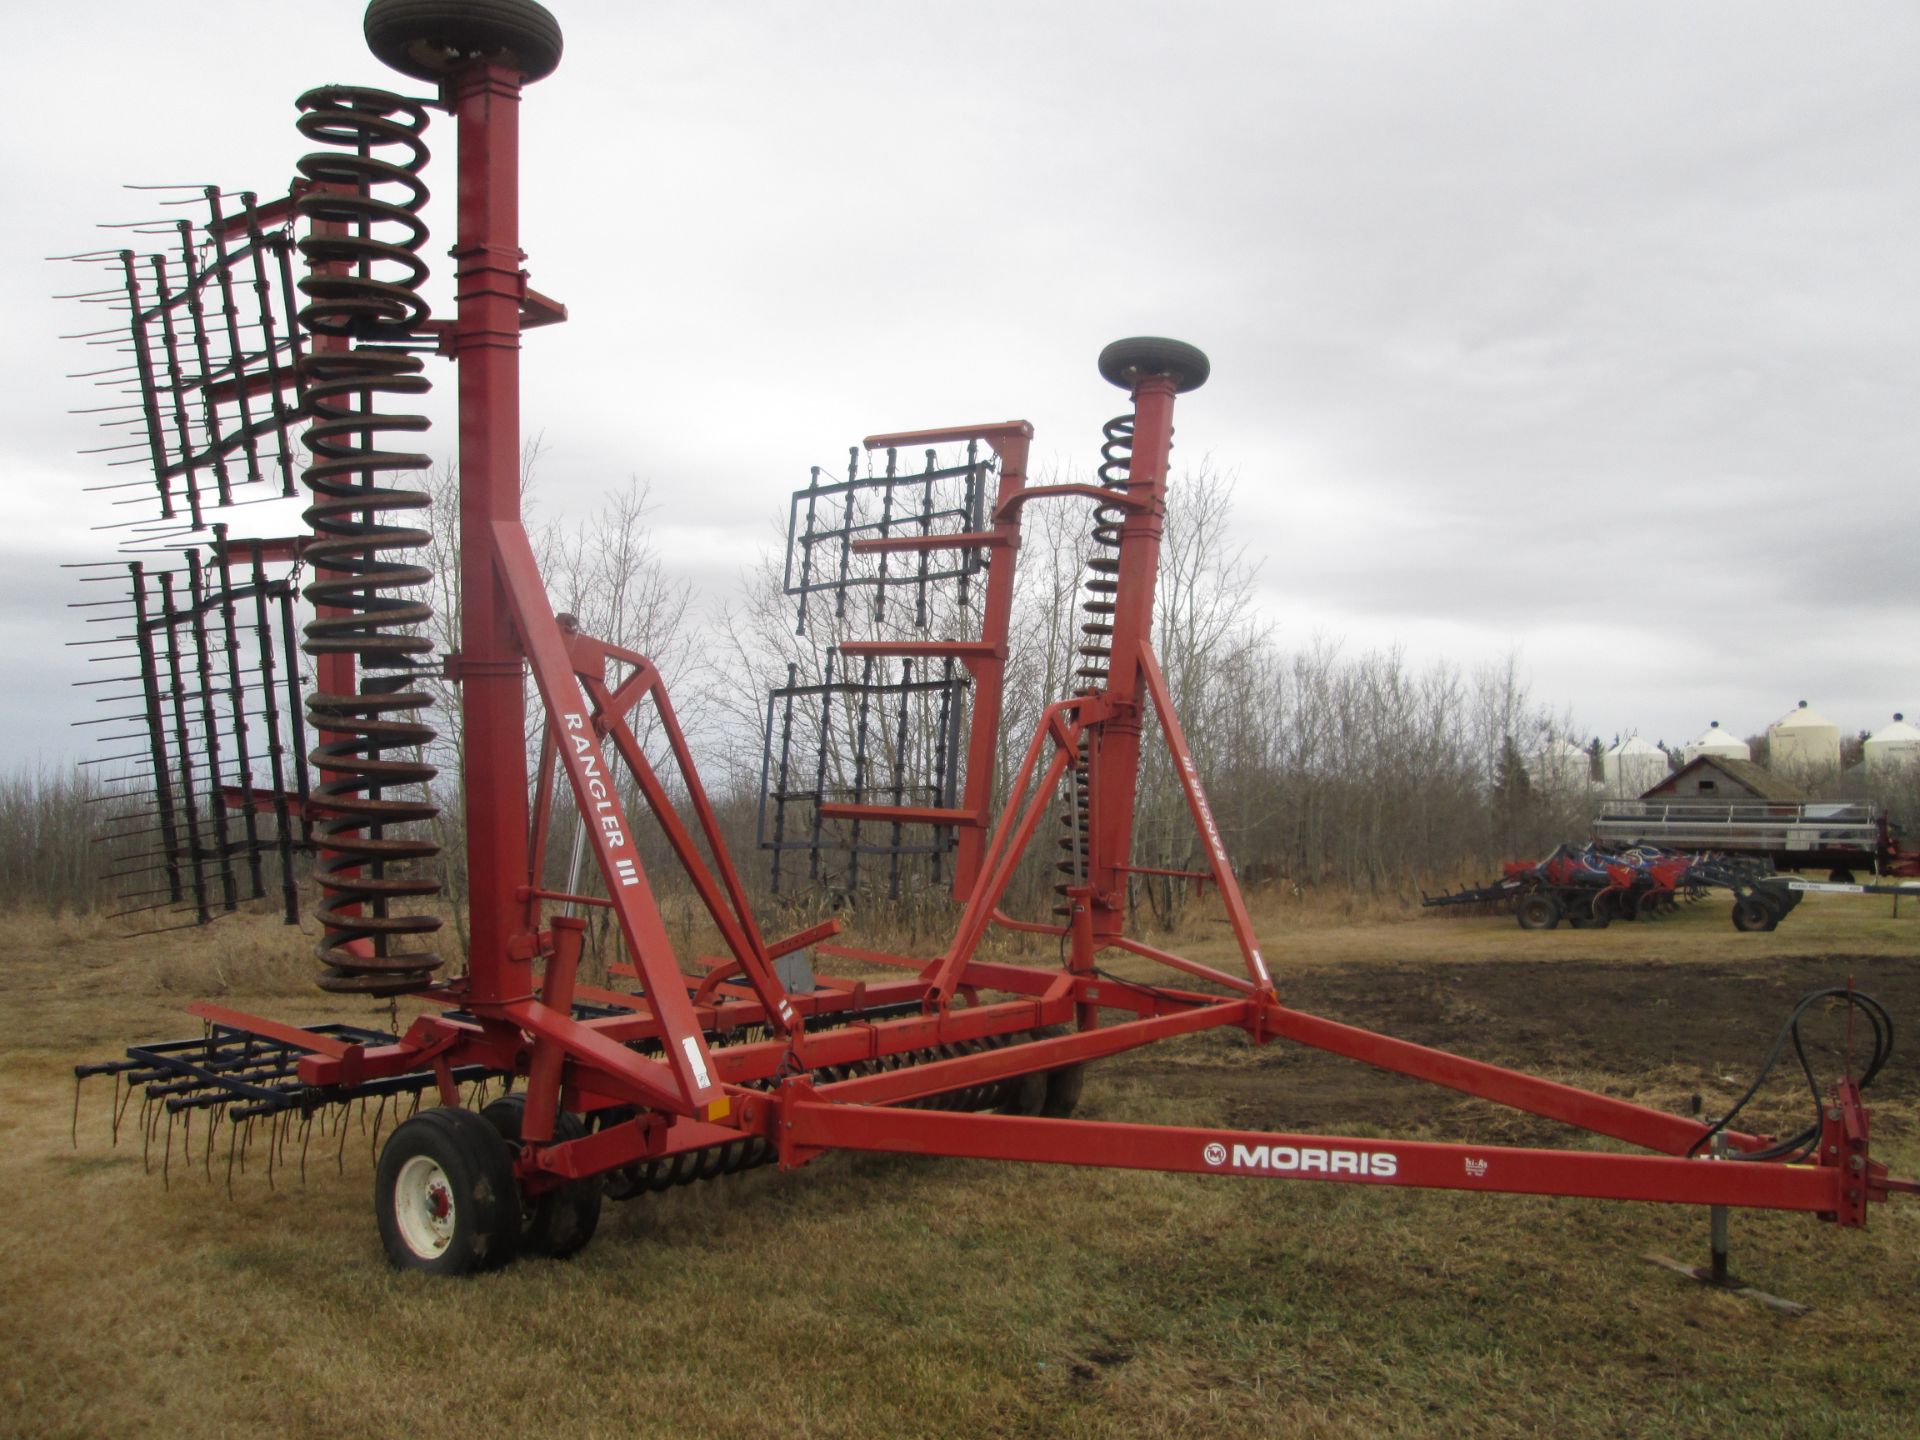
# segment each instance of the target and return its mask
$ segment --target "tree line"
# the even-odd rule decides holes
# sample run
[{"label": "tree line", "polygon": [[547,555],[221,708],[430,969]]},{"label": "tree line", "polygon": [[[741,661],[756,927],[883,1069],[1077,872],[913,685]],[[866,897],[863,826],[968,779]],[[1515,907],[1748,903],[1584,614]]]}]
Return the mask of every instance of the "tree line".
[{"label": "tree line", "polygon": [[[1535,760],[1572,729],[1568,720],[1529,692],[1516,660],[1470,670],[1444,660],[1417,666],[1399,649],[1352,652],[1332,638],[1283,647],[1258,605],[1258,562],[1234,528],[1232,479],[1203,464],[1172,481],[1154,618],[1154,646],[1228,849],[1246,882],[1299,892],[1330,887],[1374,898],[1399,897],[1492,872],[1503,858],[1533,858],[1586,832],[1595,804],[1584,787],[1561,784]],[[818,678],[836,641],[873,630],[869,616],[799,626],[776,556],[761,560],[736,602],[705,616],[650,539],[647,488],[630,481],[581,518],[531,526],[555,610],[575,615],[586,632],[649,656],[665,678],[736,862],[764,897],[767,863],[756,851],[768,690],[790,677]],[[1090,546],[1084,505],[1031,505],[1025,519],[997,758],[997,791],[1003,794],[1046,704],[1073,692],[1082,664],[1083,586]],[[111,858],[97,838],[111,808],[87,775],[43,767],[0,780],[0,901],[39,908],[89,908],[108,900],[100,875]],[[1138,793],[1134,864],[1172,870],[1203,870],[1202,852],[1156,721],[1149,714]],[[431,748],[444,892],[463,945],[465,785],[456,694],[431,675],[439,737]],[[438,651],[452,648],[460,616],[453,469],[433,474],[432,638]],[[899,900],[829,869],[821,886],[788,891],[793,905],[849,904],[939,916],[943,887],[923,862]],[[902,723],[871,724],[874,766],[924,767],[935,702],[922,695]],[[1041,913],[1055,881],[1056,837],[1041,835],[1014,887],[1014,906]],[[962,639],[977,632],[980,583],[962,605],[949,590],[915,632]],[[1177,879],[1136,877],[1136,907],[1165,921],[1176,917],[1190,893]],[[569,883],[575,826],[564,794],[557,808],[545,884]],[[684,896],[670,854],[645,823],[635,827],[657,890]],[[1877,797],[1915,834],[1920,786],[1907,776]],[[665,758],[649,706],[631,717],[650,756]],[[529,685],[525,724],[530,755],[536,753],[544,715]],[[533,495],[539,440],[523,456],[523,489]],[[856,697],[845,696],[839,736],[850,734]],[[827,769],[845,782],[848,756],[832,754]]]}]

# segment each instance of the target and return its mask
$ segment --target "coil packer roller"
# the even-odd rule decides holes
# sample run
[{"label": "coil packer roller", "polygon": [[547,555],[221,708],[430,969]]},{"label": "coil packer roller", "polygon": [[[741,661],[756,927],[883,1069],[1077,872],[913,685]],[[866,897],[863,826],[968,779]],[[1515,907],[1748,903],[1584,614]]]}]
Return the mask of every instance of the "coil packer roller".
[{"label": "coil packer roller", "polygon": [[[205,1047],[150,1045],[90,1071],[165,1090],[158,1106],[294,1114],[370,1095],[438,1093],[385,1140],[375,1175],[375,1210],[387,1258],[399,1267],[459,1274],[528,1253],[571,1254],[591,1238],[604,1194],[620,1198],[769,1161],[790,1169],[832,1150],[872,1150],[1253,1177],[1792,1209],[1859,1226],[1873,1202],[1920,1189],[1870,1158],[1861,1084],[1844,1078],[1807,1133],[1786,1143],[1632,1104],[1315,1017],[1281,1002],[1150,643],[1175,399],[1208,379],[1207,357],[1181,342],[1141,337],[1107,347],[1099,368],[1133,403],[1108,429],[1099,484],[1027,485],[1028,425],[1019,421],[873,437],[872,446],[986,444],[999,457],[999,490],[976,530],[862,538],[867,550],[976,549],[989,559],[980,637],[849,643],[844,656],[961,663],[975,689],[960,803],[865,819],[959,829],[952,879],[961,916],[938,956],[912,958],[835,944],[836,921],[772,942],[761,934],[661,677],[644,656],[589,636],[551,609],[519,509],[521,332],[565,312],[527,287],[517,235],[518,111],[523,89],[559,65],[560,27],[531,0],[373,0],[364,23],[374,54],[439,93],[427,102],[354,87],[315,92],[305,131],[340,154],[304,163],[307,363],[314,622],[305,643],[322,668],[310,706],[320,781],[301,811],[316,822],[328,988],[414,995],[438,1004],[394,1037],[338,1026],[302,1028],[203,1004]],[[1646,1155],[1097,1122],[1072,1118],[1085,1064],[1158,1040],[1223,1027],[1312,1046],[1628,1142]],[[423,502],[392,479],[425,463],[370,438],[425,423],[372,405],[423,388],[422,349],[451,358],[459,375],[461,638],[447,669],[459,685],[468,787],[470,942],[463,975],[435,979],[433,955],[411,947],[432,921],[391,911],[419,898],[416,802],[386,792],[419,785],[418,601],[417,530],[397,519]],[[1090,502],[1095,538],[1076,692],[1046,707],[998,810],[989,788],[1021,514],[1034,500]],[[1172,758],[1245,972],[1231,973],[1129,938],[1124,925],[1135,785],[1149,706]],[[459,191],[455,315],[432,318],[418,300],[424,122],[435,107],[454,117]],[[637,854],[624,781],[641,794],[726,944],[722,961],[682,968]],[[1016,867],[1065,790],[1067,826],[1059,911],[1047,922],[1014,920],[999,909]],[[604,897],[541,888],[552,802],[563,782],[586,826]],[[583,904],[610,910],[638,985],[634,993],[582,984]],[[884,966],[895,978],[783,983],[781,958],[803,947]],[[977,947],[994,925],[1058,938],[1057,968],[981,960]],[[675,810],[628,717],[651,704],[692,818]],[[1208,988],[1132,984],[1097,970],[1108,948],[1150,960]],[[522,726],[522,677],[531,672],[547,725],[531,777]],[[477,1074],[525,1083],[481,1112],[461,1107],[459,1082]],[[1717,1163],[1708,1144],[1752,1163]]]}]

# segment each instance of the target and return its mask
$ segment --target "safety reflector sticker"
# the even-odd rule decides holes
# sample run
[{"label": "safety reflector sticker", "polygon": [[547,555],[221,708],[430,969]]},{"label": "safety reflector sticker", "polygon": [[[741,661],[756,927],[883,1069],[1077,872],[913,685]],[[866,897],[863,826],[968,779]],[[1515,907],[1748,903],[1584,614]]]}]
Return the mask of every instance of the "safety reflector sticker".
[{"label": "safety reflector sticker", "polygon": [[698,1042],[693,1036],[685,1036],[680,1043],[688,1060],[698,1087],[704,1089],[709,1087],[711,1083],[709,1073],[703,1059]]}]

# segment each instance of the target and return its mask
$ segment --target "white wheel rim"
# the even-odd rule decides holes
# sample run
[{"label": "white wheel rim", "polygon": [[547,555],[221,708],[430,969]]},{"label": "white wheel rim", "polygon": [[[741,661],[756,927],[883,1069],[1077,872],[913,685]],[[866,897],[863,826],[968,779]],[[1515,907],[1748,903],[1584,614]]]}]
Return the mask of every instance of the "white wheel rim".
[{"label": "white wheel rim", "polygon": [[440,1164],[429,1156],[419,1155],[407,1160],[396,1177],[393,1198],[396,1221],[401,1238],[411,1252],[424,1259],[436,1258],[445,1252],[453,1238],[456,1216],[452,1185]]}]

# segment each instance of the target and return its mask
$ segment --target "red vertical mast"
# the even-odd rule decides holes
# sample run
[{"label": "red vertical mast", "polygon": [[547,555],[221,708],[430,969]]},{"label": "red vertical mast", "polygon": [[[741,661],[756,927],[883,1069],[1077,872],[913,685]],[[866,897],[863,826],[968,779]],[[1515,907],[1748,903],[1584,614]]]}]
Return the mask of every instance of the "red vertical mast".
[{"label": "red vertical mast", "polygon": [[1111,645],[1112,661],[1104,692],[1104,715],[1092,732],[1090,764],[1091,801],[1088,876],[1095,947],[1119,937],[1124,926],[1126,874],[1130,853],[1146,692],[1143,682],[1142,651],[1151,636],[1157,569],[1164,526],[1166,477],[1171,446],[1174,396],[1205,383],[1210,365],[1200,350],[1179,341],[1142,337],[1113,342],[1102,351],[1099,363],[1103,376],[1133,393],[1134,408],[1131,455],[1126,493],[1132,503],[1121,526]]},{"label": "red vertical mast", "polygon": [[514,957],[508,941],[526,927],[525,904],[515,892],[524,879],[529,824],[522,657],[504,585],[495,565],[494,523],[521,519],[519,392],[520,310],[525,281],[518,239],[518,122],[521,85],[519,72],[491,63],[464,66],[448,81],[459,141],[458,239],[455,247],[457,316],[447,344],[459,361],[461,647],[454,666],[460,684],[465,774],[486,779],[467,788],[467,858],[471,921],[470,998],[484,1003],[523,996],[531,989],[530,955]]}]

